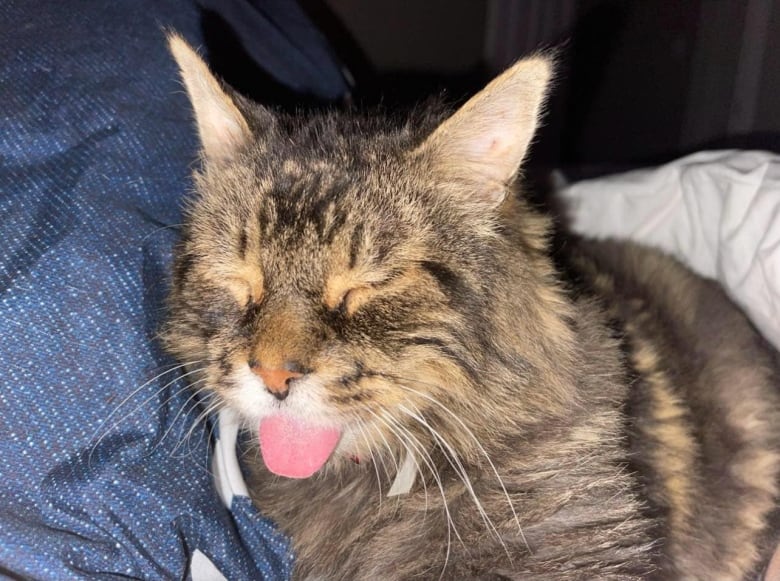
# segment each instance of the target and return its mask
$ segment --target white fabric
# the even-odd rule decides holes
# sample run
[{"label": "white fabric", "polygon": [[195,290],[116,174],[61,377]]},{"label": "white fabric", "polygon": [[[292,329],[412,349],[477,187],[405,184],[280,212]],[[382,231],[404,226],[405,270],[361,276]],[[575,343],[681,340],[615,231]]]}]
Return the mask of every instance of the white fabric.
[{"label": "white fabric", "polygon": [[[239,464],[236,452],[236,443],[239,430],[239,425],[235,414],[229,410],[224,409],[219,412],[217,436],[213,445],[211,464],[212,473],[216,490],[225,507],[231,509],[234,496],[248,496],[248,491]],[[195,550],[191,556],[189,575],[192,581],[227,581],[227,579],[209,557],[199,550]]]},{"label": "white fabric", "polygon": [[227,579],[208,557],[198,549],[193,552],[190,564],[190,578],[194,581],[227,581]]},{"label": "white fabric", "polygon": [[575,231],[596,237],[630,238],[662,249],[676,257],[702,276],[718,280],[736,303],[742,307],[757,327],[776,347],[780,348],[780,156],[768,152],[727,150],[700,152],[657,168],[642,170],[576,183],[563,189],[560,194],[569,207],[572,227]]},{"label": "white fabric", "polygon": [[409,493],[415,481],[417,472],[417,462],[414,456],[411,452],[407,451],[400,467],[388,493],[387,497],[399,496]]},{"label": "white fabric", "polygon": [[212,470],[216,487],[220,497],[226,507],[231,507],[234,496],[249,496],[236,453],[236,443],[239,430],[239,425],[234,413],[227,409],[221,409],[218,416],[218,436],[214,444],[212,460]]}]

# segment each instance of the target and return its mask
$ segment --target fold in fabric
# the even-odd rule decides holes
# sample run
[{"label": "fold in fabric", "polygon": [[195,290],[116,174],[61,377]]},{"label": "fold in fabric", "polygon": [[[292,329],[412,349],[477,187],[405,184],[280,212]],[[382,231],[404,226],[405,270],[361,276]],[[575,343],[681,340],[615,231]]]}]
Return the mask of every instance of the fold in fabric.
[{"label": "fold in fabric", "polygon": [[780,156],[769,152],[728,150],[696,153],[662,166],[576,183],[563,189],[559,194],[568,205],[572,228],[578,232],[598,237],[630,238],[666,251],[703,276],[719,281],[735,303],[741,307],[767,339],[780,349]]},{"label": "fold in fabric", "polygon": [[[202,10],[195,0],[86,0],[79,2],[13,0],[0,2],[0,290],[0,522],[0,577],[59,581],[63,579],[186,579],[202,563],[229,579],[287,579],[291,573],[292,558],[287,540],[243,496],[225,506],[215,490],[210,471],[211,422],[203,420],[203,409],[188,388],[184,371],[162,351],[156,339],[164,312],[171,257],[198,143],[190,108],[166,45],[164,29],[178,30],[194,45],[201,44]],[[292,0],[268,3],[232,2],[253,14],[253,53],[262,57],[263,29],[275,28],[277,33],[265,48],[277,55],[257,65],[305,93],[323,96],[336,94],[338,63],[330,61],[327,45]]]}]

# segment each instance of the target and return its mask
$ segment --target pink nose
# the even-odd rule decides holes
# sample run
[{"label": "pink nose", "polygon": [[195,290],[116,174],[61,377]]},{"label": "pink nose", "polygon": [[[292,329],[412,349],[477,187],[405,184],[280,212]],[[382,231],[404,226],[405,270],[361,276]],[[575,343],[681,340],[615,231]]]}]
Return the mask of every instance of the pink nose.
[{"label": "pink nose", "polygon": [[284,369],[268,369],[261,367],[253,367],[252,371],[261,378],[269,392],[281,401],[285,399],[289,392],[289,384],[291,380],[302,377],[302,373],[291,371]]}]

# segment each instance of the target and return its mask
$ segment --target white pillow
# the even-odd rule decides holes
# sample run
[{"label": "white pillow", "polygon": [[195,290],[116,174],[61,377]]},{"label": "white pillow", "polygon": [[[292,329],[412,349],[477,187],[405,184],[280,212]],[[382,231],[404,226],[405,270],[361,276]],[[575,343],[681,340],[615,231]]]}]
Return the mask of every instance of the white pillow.
[{"label": "white pillow", "polygon": [[742,307],[757,327],[776,347],[780,349],[780,156],[767,151],[702,151],[657,168],[640,170],[572,184],[559,192],[569,209],[572,228],[578,232],[599,238],[610,237],[630,238],[662,249],[673,255],[703,276],[718,280],[736,303]]}]

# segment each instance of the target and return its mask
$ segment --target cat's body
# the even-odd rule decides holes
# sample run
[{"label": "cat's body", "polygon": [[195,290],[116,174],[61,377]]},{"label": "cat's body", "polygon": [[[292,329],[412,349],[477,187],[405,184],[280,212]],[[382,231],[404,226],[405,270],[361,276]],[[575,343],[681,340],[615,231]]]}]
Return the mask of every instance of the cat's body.
[{"label": "cat's body", "polygon": [[[528,413],[522,402],[494,404],[510,417],[485,426],[471,426],[502,478],[501,483],[483,457],[466,466],[475,493],[507,546],[511,561],[490,527],[485,525],[471,494],[440,452],[433,455],[445,487],[450,511],[461,540],[450,530],[436,481],[429,477],[426,490],[420,483],[407,495],[379,500],[374,469],[352,467],[348,475],[299,480],[279,479],[257,464],[252,489],[258,505],[292,535],[301,558],[300,578],[396,580],[439,577],[449,545],[451,553],[443,579],[491,579],[487,572],[504,573],[508,579],[754,579],[758,563],[764,564],[778,538],[763,527],[775,506],[777,412],[768,405],[776,402],[777,367],[769,350],[715,284],[698,279],[666,256],[627,244],[583,243],[570,273],[579,275],[570,289],[578,295],[571,314],[576,345],[572,371],[577,395],[559,415],[539,416],[539,423],[522,425],[513,420]],[[521,535],[501,485],[510,493],[521,527]],[[383,477],[384,492],[391,483]]]},{"label": "cat's body", "polygon": [[[210,394],[240,414],[260,449],[249,485],[257,506],[291,536],[296,554],[296,579],[341,580],[474,579],[748,579],[772,552],[778,476],[779,360],[714,284],[698,279],[669,258],[631,245],[568,240],[553,257],[549,219],[530,208],[516,189],[514,177],[532,136],[550,68],[542,57],[517,64],[445,122],[429,114],[403,126],[329,113],[304,120],[283,119],[224,92],[195,54],[174,37],[172,46],[194,106],[204,149],[204,165],[177,262],[166,341],[172,352],[196,369]],[[405,464],[413,467],[413,478],[400,479]]]}]

